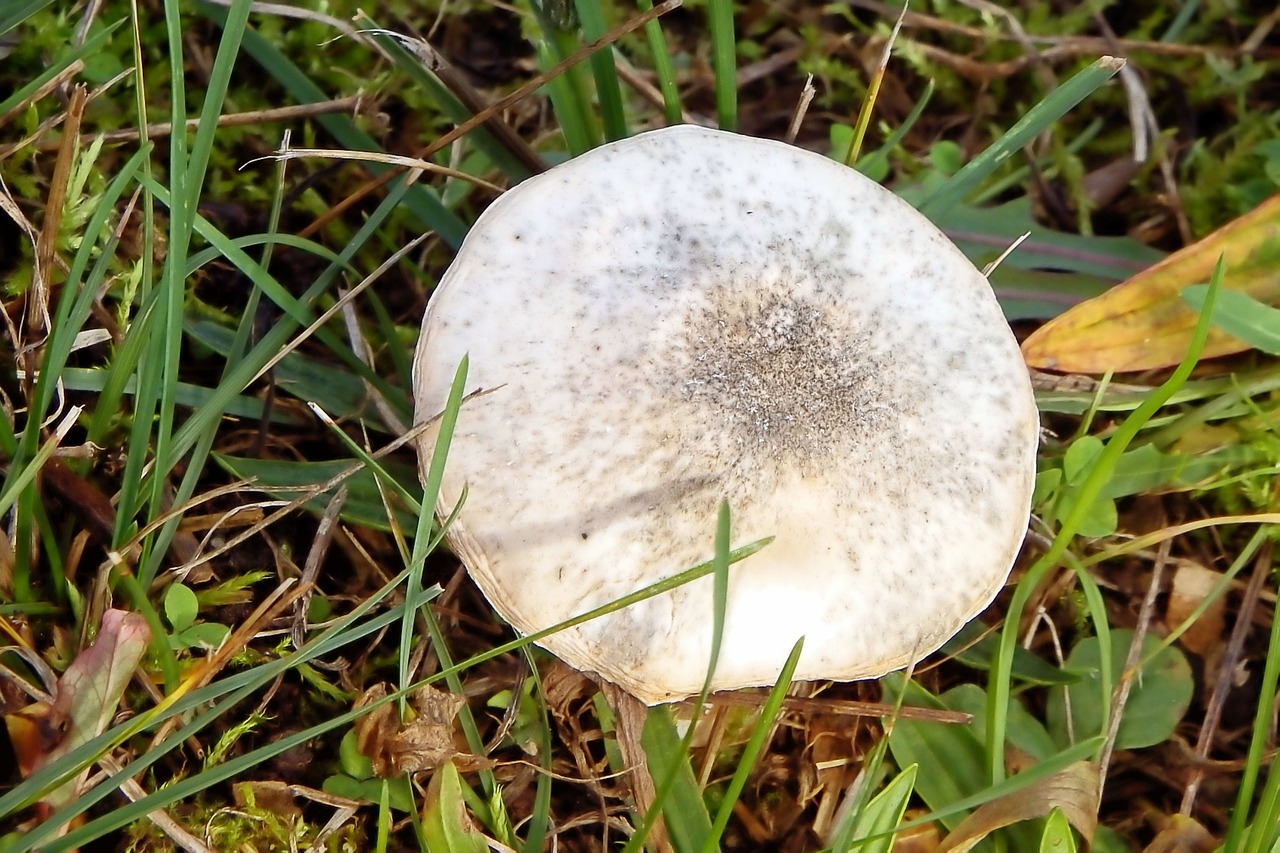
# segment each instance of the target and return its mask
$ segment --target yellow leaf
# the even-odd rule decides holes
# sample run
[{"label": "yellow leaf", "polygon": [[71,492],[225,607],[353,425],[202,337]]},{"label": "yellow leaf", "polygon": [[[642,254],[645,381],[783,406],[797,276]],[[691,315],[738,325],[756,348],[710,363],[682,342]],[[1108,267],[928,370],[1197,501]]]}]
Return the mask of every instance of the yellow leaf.
[{"label": "yellow leaf", "polygon": [[1209,853],[1217,848],[1217,843],[1209,832],[1202,826],[1191,818],[1180,815],[1174,815],[1167,820],[1166,824],[1149,846],[1144,849],[1144,853]]},{"label": "yellow leaf", "polygon": [[[1244,292],[1266,304],[1280,303],[1280,194],[1248,213],[1103,294],[1079,304],[1041,327],[1022,344],[1028,366],[1071,373],[1129,372],[1174,366],[1185,356],[1197,316],[1181,299],[1181,291],[1187,286],[1207,283],[1219,256],[1226,254],[1227,266],[1222,288]],[[1240,352],[1248,346],[1217,329],[1212,330],[1202,356],[1209,358]]]}]

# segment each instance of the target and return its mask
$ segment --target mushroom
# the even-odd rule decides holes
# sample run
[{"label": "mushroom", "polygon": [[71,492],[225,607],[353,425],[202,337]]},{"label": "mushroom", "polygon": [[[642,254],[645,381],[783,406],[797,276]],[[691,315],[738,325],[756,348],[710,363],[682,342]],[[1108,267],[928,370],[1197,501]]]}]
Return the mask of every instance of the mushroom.
[{"label": "mushroom", "polygon": [[[1039,419],[1022,357],[987,280],[941,232],[908,204],[848,167],[789,145],[689,125],[644,133],[593,150],[509,190],[480,216],[430,301],[415,359],[416,416],[420,422],[442,411],[457,364],[470,355],[469,388],[492,389],[463,403],[452,442],[436,512],[447,517],[468,491],[447,539],[499,614],[522,633],[544,629],[710,559],[718,505],[726,500],[733,509],[735,540],[775,537],[770,545],[732,567],[715,690],[773,683],[798,637],[806,638],[797,679],[850,680],[876,677],[919,661],[987,606],[1006,580],[1025,533],[1033,482]],[[577,669],[595,673],[651,705],[694,695],[703,687],[712,643],[713,582],[705,578],[540,640],[540,644]],[[424,473],[436,438],[430,427],[418,443]]]}]

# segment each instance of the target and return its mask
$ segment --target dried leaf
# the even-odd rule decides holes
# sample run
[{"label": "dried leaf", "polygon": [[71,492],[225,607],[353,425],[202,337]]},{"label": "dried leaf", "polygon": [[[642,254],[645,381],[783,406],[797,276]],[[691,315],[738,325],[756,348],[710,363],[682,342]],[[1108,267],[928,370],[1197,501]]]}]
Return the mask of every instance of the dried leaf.
[{"label": "dried leaf", "polygon": [[[103,732],[116,712],[121,697],[150,640],[150,630],[141,615],[113,609],[104,613],[99,634],[91,646],[80,653],[59,680],[52,703],[39,702],[4,717],[23,776],[29,776]],[[56,807],[75,799],[88,772],[87,767],[80,775],[49,794],[43,802]]]},{"label": "dried leaf", "polygon": [[[1166,367],[1179,363],[1186,353],[1197,316],[1180,298],[1183,288],[1207,282],[1220,255],[1226,254],[1227,267],[1222,284],[1224,290],[1246,293],[1263,303],[1276,304],[1280,297],[1280,194],[1255,209],[1098,297],[1079,304],[1037,330],[1023,344],[1024,357],[1030,366],[1072,373],[1126,372]],[[1242,351],[1248,346],[1216,328],[1210,334],[1203,354],[1206,359]]]},{"label": "dried leaf", "polygon": [[[1174,574],[1164,620],[1167,627],[1172,631],[1188,618],[1203,603],[1205,598],[1222,579],[1221,573],[1194,563],[1181,563]],[[1180,641],[1184,648],[1202,657],[1208,657],[1218,646],[1225,627],[1225,596],[1219,595],[1181,637]]]},{"label": "dried leaf", "polygon": [[[403,728],[399,723],[395,706],[388,704],[380,706],[357,721],[355,728],[358,750],[370,759],[375,774],[384,778],[439,768],[451,760],[457,760],[471,770],[492,765],[489,761],[460,751],[455,740],[455,718],[466,701],[462,697],[428,686],[416,691],[410,699],[414,716]],[[386,695],[386,685],[378,685],[366,691],[357,705],[368,704]]]},{"label": "dried leaf", "polygon": [[238,783],[232,786],[233,799],[236,805],[242,808],[248,806],[271,812],[287,818],[301,818],[303,814],[297,803],[291,786],[283,781],[273,780],[256,780]]},{"label": "dried leaf", "polygon": [[455,719],[466,700],[462,697],[428,686],[413,694],[412,703],[416,716],[408,725],[392,737],[389,744],[393,766],[400,772],[415,772],[437,768],[461,754],[455,743]]},{"label": "dried leaf", "polygon": [[1026,820],[1046,816],[1055,807],[1060,808],[1069,821],[1087,841],[1091,841],[1097,822],[1097,808],[1099,793],[1099,768],[1091,762],[1078,762],[1057,774],[982,806],[963,820],[944,840],[937,853],[964,853],[995,830]]}]

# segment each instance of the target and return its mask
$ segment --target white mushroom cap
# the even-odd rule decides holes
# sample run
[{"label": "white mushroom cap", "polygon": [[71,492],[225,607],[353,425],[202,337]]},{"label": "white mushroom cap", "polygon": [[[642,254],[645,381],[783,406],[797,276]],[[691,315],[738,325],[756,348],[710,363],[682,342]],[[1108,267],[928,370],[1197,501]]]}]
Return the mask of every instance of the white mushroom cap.
[{"label": "white mushroom cap", "polygon": [[[785,144],[684,125],[642,134],[592,151],[509,190],[479,218],[430,302],[414,364],[418,420],[442,411],[457,364],[470,354],[468,389],[496,389],[463,404],[448,459],[437,513],[448,516],[467,486],[469,494],[448,539],[496,610],[517,629],[530,634],[711,559],[718,505],[729,501],[736,545],[773,535],[773,543],[730,569],[726,623],[714,690],[773,683],[798,637],[806,638],[796,678],[844,680],[877,677],[928,655],[989,604],[1006,579],[1024,536],[1033,484],[1038,417],[1022,357],[987,281],[939,230],[895,195],[840,164]],[[708,577],[548,638],[540,643],[579,670],[594,671],[651,704],[693,695],[705,680],[712,636],[712,579]],[[419,443],[424,472],[436,437],[429,429]]]}]

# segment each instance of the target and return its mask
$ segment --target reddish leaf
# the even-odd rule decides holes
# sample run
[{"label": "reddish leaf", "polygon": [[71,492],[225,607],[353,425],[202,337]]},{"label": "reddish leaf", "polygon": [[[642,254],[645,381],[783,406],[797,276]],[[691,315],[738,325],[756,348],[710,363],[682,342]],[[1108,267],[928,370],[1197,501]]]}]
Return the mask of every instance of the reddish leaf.
[{"label": "reddish leaf", "polygon": [[[104,615],[100,631],[92,645],[78,655],[59,680],[52,703],[37,702],[4,718],[24,776],[29,776],[103,732],[116,712],[119,701],[151,637],[145,621],[140,615],[119,610],[108,610]],[[43,802],[52,806],[63,805],[75,797],[88,769],[76,779],[69,781],[46,797]]]}]

